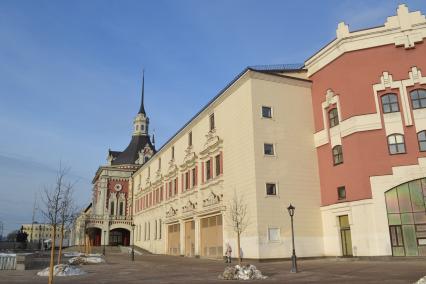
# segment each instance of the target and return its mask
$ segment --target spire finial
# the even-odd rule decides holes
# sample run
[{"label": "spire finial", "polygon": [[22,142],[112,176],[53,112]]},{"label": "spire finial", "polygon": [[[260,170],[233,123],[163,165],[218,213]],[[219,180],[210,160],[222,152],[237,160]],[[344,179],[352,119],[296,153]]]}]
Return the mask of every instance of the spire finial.
[{"label": "spire finial", "polygon": [[143,70],[142,83],[141,98],[141,102],[140,109],[138,113],[138,114],[142,114],[146,115],[144,107],[144,68]]}]

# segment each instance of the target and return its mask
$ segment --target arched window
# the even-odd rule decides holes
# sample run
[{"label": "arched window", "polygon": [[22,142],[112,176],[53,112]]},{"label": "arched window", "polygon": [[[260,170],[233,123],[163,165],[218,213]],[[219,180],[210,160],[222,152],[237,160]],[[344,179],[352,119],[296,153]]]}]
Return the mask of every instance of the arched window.
[{"label": "arched window", "polygon": [[341,145],[337,145],[332,149],[333,159],[333,164],[336,165],[343,163],[343,156],[342,147]]},{"label": "arched window", "polygon": [[115,215],[114,212],[115,212],[114,208],[115,210],[114,206],[114,202],[113,201],[109,204],[111,205],[110,208],[110,215]]},{"label": "arched window", "polygon": [[330,128],[335,126],[339,124],[339,121],[337,108],[334,108],[329,111],[329,124]]},{"label": "arched window", "polygon": [[389,135],[387,139],[388,141],[389,153],[391,154],[395,154],[406,153],[404,138],[405,137],[401,134],[391,134],[393,135]]},{"label": "arched window", "polygon": [[417,133],[418,138],[419,150],[422,151],[426,151],[426,131],[421,131]]},{"label": "arched window", "polygon": [[386,94],[381,97],[382,107],[383,113],[386,113],[399,112],[399,108],[397,96],[396,94]]},{"label": "arched window", "polygon": [[413,110],[414,109],[426,108],[426,90],[422,89],[418,89],[410,92]]}]

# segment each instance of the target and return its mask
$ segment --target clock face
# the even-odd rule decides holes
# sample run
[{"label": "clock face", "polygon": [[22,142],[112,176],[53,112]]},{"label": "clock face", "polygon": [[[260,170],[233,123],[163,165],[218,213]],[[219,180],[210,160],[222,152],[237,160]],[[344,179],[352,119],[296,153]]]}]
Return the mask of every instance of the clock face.
[{"label": "clock face", "polygon": [[120,184],[116,184],[114,187],[115,191],[118,191],[116,192],[121,191],[122,187],[122,185]]}]

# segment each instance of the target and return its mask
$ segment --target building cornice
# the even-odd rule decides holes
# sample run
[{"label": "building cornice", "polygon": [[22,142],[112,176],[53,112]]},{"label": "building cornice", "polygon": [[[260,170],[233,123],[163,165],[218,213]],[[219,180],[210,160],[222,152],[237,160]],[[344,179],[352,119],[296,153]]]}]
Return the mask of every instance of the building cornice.
[{"label": "building cornice", "polygon": [[388,45],[395,45],[396,47],[415,48],[415,44],[422,42],[426,35],[426,18],[420,11],[410,12],[406,5],[399,5],[396,16],[388,17],[386,22],[383,26],[350,32],[348,25],[342,22],[337,27],[335,39],[311,57],[305,62],[305,66],[308,70],[308,77],[313,75],[338,57],[347,52],[381,46]]}]

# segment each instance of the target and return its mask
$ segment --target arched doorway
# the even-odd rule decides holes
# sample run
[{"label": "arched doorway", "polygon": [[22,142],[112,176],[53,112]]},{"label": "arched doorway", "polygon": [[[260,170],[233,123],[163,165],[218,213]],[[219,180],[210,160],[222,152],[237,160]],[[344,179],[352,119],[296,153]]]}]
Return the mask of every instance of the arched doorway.
[{"label": "arched doorway", "polygon": [[386,204],[388,216],[389,229],[393,256],[426,256],[426,210],[425,206],[426,196],[426,178],[423,178],[405,183],[391,189],[385,193]]},{"label": "arched doorway", "polygon": [[109,236],[109,245],[114,246],[120,245],[129,246],[130,242],[130,231],[122,228],[118,228],[110,231]]},{"label": "arched doorway", "polygon": [[101,244],[101,240],[102,230],[98,228],[87,228],[87,233],[89,237],[90,245],[93,246],[100,246]]}]

